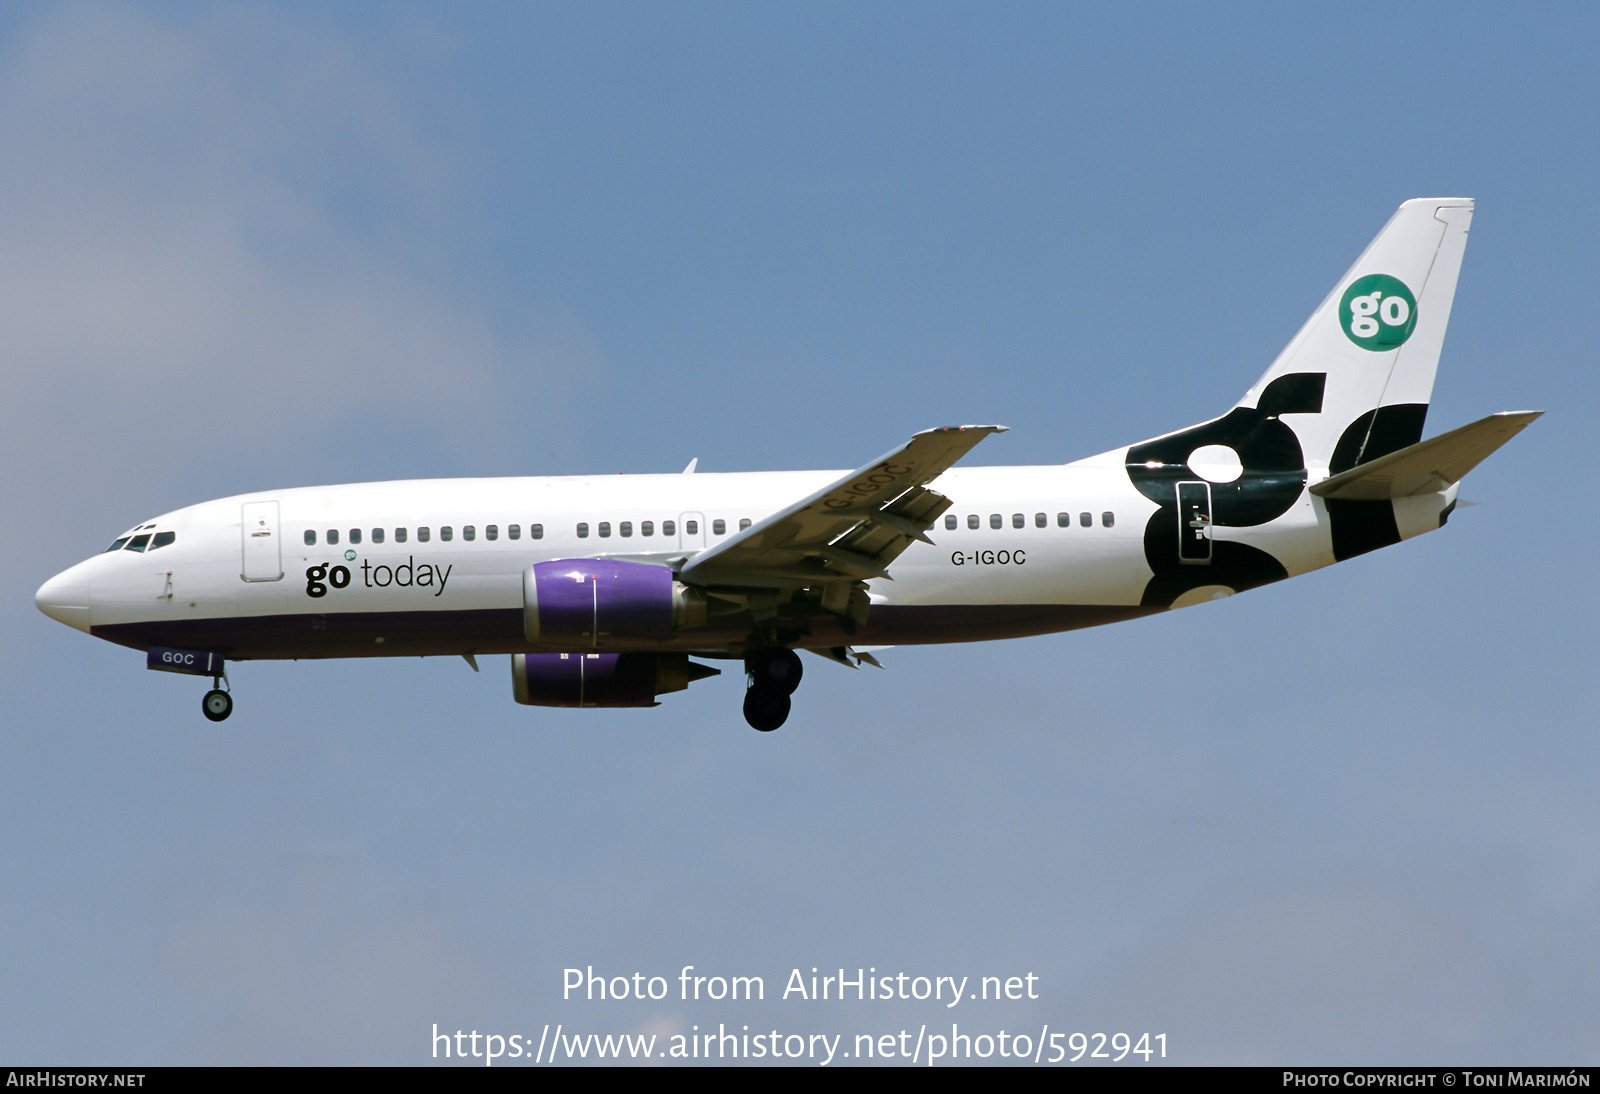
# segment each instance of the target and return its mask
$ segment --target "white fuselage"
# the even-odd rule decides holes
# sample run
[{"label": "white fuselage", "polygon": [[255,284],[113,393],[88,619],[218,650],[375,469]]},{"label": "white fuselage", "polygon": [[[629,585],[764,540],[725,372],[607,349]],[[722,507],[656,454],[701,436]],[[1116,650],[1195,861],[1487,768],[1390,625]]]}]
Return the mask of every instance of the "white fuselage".
[{"label": "white fuselage", "polygon": [[[207,649],[232,659],[518,652],[539,649],[521,636],[522,574],[532,563],[559,558],[609,558],[676,564],[839,478],[842,472],[798,472],[400,481],[290,489],[221,499],[167,513],[139,528],[174,534],[168,546],[98,554],[52,580],[39,597],[65,605],[64,621],[123,645]],[[817,626],[798,644],[960,642],[1068,629],[1159,611],[1144,595],[1152,574],[1143,539],[1157,505],[1133,487],[1124,465],[1126,449],[1065,466],[953,468],[930,485],[954,503],[928,534],[935,544],[914,543],[894,565],[893,580],[870,581],[871,615],[862,633],[848,635]],[[1292,575],[1333,562],[1322,501],[1305,492],[1287,513],[1259,527],[1206,529],[1209,537],[1265,548]],[[276,564],[244,579],[248,535],[242,516],[259,502],[276,502]],[[730,617],[643,648],[738,652],[748,621]],[[1199,582],[1169,606],[1185,606],[1236,591],[1224,582]],[[1402,535],[1438,525],[1435,517]]]}]

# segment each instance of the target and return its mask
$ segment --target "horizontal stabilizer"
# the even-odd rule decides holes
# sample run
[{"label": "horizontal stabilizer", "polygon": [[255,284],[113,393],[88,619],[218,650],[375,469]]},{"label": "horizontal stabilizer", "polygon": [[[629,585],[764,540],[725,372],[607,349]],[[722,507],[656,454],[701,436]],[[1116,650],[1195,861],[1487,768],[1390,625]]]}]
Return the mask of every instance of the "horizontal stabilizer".
[{"label": "horizontal stabilizer", "polygon": [[1503,412],[1407,447],[1328,478],[1309,487],[1312,494],[1326,498],[1344,500],[1384,500],[1415,496],[1444,490],[1460,479],[1544,412]]}]

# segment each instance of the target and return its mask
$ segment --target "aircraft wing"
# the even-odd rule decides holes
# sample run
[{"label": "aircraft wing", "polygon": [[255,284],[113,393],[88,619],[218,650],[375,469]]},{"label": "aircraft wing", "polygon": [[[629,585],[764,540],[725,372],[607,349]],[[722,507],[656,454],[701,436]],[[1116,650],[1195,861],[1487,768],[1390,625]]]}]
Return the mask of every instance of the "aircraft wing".
[{"label": "aircraft wing", "polygon": [[763,587],[845,583],[845,587],[870,578],[889,578],[888,567],[915,539],[930,543],[925,534],[951,504],[950,500],[926,487],[986,436],[1006,429],[1001,426],[958,426],[922,431],[901,447],[691,558],[679,573],[685,582],[700,585]]}]

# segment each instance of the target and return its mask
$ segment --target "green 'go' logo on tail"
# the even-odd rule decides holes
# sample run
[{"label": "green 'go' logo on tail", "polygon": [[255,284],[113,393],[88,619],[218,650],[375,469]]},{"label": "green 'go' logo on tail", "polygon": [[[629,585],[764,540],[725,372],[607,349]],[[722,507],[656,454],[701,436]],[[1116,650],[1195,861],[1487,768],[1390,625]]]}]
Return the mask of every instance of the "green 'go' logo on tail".
[{"label": "green 'go' logo on tail", "polygon": [[1343,294],[1339,311],[1341,326],[1352,342],[1363,349],[1379,352],[1396,349],[1409,338],[1416,324],[1416,302],[1410,290],[1396,278],[1382,274],[1372,274],[1356,279]]}]

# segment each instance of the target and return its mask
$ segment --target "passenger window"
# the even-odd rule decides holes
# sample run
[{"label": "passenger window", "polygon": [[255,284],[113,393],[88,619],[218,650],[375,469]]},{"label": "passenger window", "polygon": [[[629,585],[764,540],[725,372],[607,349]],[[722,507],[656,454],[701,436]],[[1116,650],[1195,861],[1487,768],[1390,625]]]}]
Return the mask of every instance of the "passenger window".
[{"label": "passenger window", "polygon": [[440,533],[441,541],[446,542],[452,541],[454,533],[453,526],[441,526]]},{"label": "passenger window", "polygon": [[726,522],[722,519],[718,518],[713,520],[712,529],[713,534],[720,536],[726,534]]},{"label": "passenger window", "polygon": [[1114,527],[1114,512],[1107,511],[1102,513],[1101,518],[1102,527],[1109,528]]},{"label": "passenger window", "polygon": [[976,514],[970,514],[967,519],[967,525],[969,529],[975,530],[980,527],[980,517]]},{"label": "passenger window", "polygon": [[993,529],[998,529],[1002,527],[1002,518],[1000,514],[995,513],[990,515],[990,527]]},{"label": "passenger window", "polygon": [[175,541],[175,532],[171,531],[163,531],[155,534],[149,549],[153,550],[161,548],[171,544]]},{"label": "passenger window", "polygon": [[598,529],[599,536],[603,538],[609,538],[612,530],[610,522],[599,522]]},{"label": "passenger window", "polygon": [[418,542],[428,542],[430,539],[430,528],[427,526],[419,526],[417,530],[417,538]]},{"label": "passenger window", "polygon": [[632,522],[624,521],[619,523],[619,532],[620,536],[627,538],[631,537],[633,532]]},{"label": "passenger window", "polygon": [[1057,523],[1060,528],[1069,528],[1071,525],[1071,514],[1067,512],[1059,512],[1057,515]]},{"label": "passenger window", "polygon": [[520,539],[520,526],[516,524],[507,525],[507,535],[510,540],[516,540]]},{"label": "passenger window", "polygon": [[676,536],[676,522],[669,520],[662,523],[662,534],[665,536]]},{"label": "passenger window", "polygon": [[1035,513],[1035,526],[1039,528],[1044,528],[1048,526],[1047,514],[1041,512]]},{"label": "passenger window", "polygon": [[685,521],[685,533],[692,536],[698,534],[698,522],[693,520]]},{"label": "passenger window", "polygon": [[1020,513],[1013,514],[1012,523],[1014,528],[1020,529],[1025,527],[1025,519],[1024,514]]},{"label": "passenger window", "polygon": [[640,525],[640,534],[644,537],[651,537],[654,533],[654,523],[651,521],[643,521]]},{"label": "passenger window", "polygon": [[397,543],[403,543],[407,542],[408,533],[406,527],[397,527],[395,530],[395,539]]},{"label": "passenger window", "polygon": [[[535,540],[542,539],[543,533],[542,524],[531,524],[529,527],[529,537]],[[586,526],[581,526],[580,536],[586,535],[587,531]]]},{"label": "passenger window", "polygon": [[463,538],[466,541],[474,541],[476,537],[476,528],[472,525],[467,525],[462,528]]},{"label": "passenger window", "polygon": [[381,527],[376,527],[371,530],[371,539],[374,544],[382,544],[385,540],[385,530]]},{"label": "passenger window", "polygon": [[577,526],[577,534],[579,538],[587,538],[589,534],[589,527],[587,523],[579,523]]},{"label": "passenger window", "polygon": [[326,533],[326,543],[329,545],[337,545],[339,542],[339,533],[337,529],[329,529]]},{"label": "passenger window", "polygon": [[360,528],[353,528],[349,530],[349,542],[354,545],[362,543],[362,533]]},{"label": "passenger window", "polygon": [[1079,522],[1082,527],[1089,528],[1093,526],[1092,514],[1088,512],[1081,512],[1079,518]]},{"label": "passenger window", "polygon": [[747,518],[741,518],[739,522],[739,530],[744,530],[750,527],[752,523],[751,519]]},{"label": "passenger window", "polygon": [[944,527],[948,530],[955,530],[958,526],[958,520],[956,516],[952,515],[946,515],[944,519]]},{"label": "passenger window", "polygon": [[133,537],[128,543],[125,549],[130,551],[143,552],[151,539],[151,535],[147,533]]},{"label": "passenger window", "polygon": [[315,531],[309,529],[304,532],[304,543],[308,546],[315,546],[317,541],[317,535]]},{"label": "passenger window", "polygon": [[[102,553],[107,553],[122,549],[129,541],[129,537],[123,537],[118,539]],[[311,536],[314,536],[314,533],[307,533]]]},{"label": "passenger window", "polygon": [[497,541],[499,534],[499,530],[497,525],[488,525],[485,529],[485,538],[489,541]]}]

